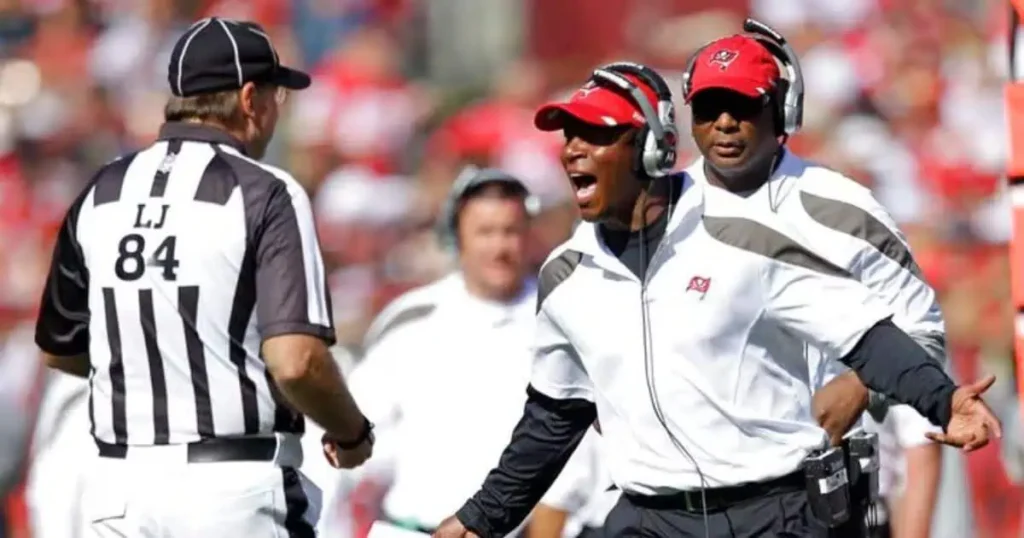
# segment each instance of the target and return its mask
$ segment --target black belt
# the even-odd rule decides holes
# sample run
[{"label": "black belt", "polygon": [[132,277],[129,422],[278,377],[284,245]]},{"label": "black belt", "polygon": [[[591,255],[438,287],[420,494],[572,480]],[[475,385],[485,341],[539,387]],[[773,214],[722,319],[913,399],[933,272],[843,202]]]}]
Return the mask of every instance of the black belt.
[{"label": "black belt", "polygon": [[[198,463],[244,461],[273,461],[278,447],[277,439],[272,437],[241,437],[239,438],[213,438],[187,444],[187,462],[192,463]],[[99,455],[104,458],[125,459],[131,447],[127,445],[111,444],[96,440],[99,451]]]},{"label": "black belt", "polygon": [[710,488],[703,491],[703,500],[701,490],[685,491],[670,494],[649,496],[624,493],[629,502],[641,508],[658,509],[680,509],[694,513],[711,512],[721,510],[760,497],[774,493],[806,490],[804,475],[800,470],[788,475],[766,481],[718,488]]}]

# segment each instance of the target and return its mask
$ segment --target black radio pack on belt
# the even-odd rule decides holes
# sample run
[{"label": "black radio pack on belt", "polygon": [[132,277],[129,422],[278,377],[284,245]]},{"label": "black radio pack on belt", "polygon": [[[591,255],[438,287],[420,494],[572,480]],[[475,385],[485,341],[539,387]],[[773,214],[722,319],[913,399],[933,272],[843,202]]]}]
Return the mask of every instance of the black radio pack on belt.
[{"label": "black radio pack on belt", "polygon": [[847,522],[850,517],[850,493],[845,454],[841,448],[833,447],[812,455],[804,460],[804,470],[809,504],[816,519],[830,528],[835,528]]},{"label": "black radio pack on belt", "polygon": [[867,505],[873,504],[879,501],[879,472],[880,466],[877,434],[860,431],[849,435],[845,441],[848,460],[852,497],[855,503]]}]

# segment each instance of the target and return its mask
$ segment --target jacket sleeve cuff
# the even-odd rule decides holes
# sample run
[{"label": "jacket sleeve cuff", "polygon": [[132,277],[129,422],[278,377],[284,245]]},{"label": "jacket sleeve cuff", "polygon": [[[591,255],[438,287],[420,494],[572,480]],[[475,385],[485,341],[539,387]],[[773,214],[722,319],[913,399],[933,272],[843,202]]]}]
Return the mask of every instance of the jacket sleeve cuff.
[{"label": "jacket sleeve cuff", "polygon": [[950,421],[952,417],[952,409],[953,395],[957,389],[956,385],[951,383],[939,390],[937,396],[938,400],[935,405],[935,418],[938,425],[942,427],[943,432],[946,432]]},{"label": "jacket sleeve cuff", "polygon": [[456,513],[456,517],[466,529],[476,534],[481,538],[493,538],[494,535],[487,520],[486,516],[474,499],[469,499]]}]

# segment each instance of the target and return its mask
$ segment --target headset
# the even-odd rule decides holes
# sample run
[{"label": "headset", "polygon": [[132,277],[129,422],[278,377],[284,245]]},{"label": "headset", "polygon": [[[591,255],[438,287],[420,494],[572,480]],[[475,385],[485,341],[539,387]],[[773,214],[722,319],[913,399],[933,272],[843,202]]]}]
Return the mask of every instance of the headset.
[{"label": "headset", "polygon": [[[756,20],[748,18],[744,21],[743,30],[756,40],[778,59],[787,72],[787,78],[781,78],[776,82],[771,100],[775,107],[776,127],[780,135],[790,136],[795,133],[802,127],[803,117],[804,85],[803,75],[796,52],[792,48],[783,36],[767,25]],[[682,90],[684,96],[689,96],[694,69],[701,52],[713,42],[700,47],[691,57],[683,75]]]},{"label": "headset", "polygon": [[[596,69],[589,80],[594,83],[613,86],[627,93],[639,107],[647,123],[637,135],[637,160],[634,166],[636,176],[642,180],[648,180],[668,175],[673,171],[677,158],[678,129],[675,120],[675,112],[671,90],[663,78],[652,69],[637,63],[622,61],[608,64]],[[658,100],[656,111],[639,87],[623,75],[634,75],[653,89]]]},{"label": "headset", "polygon": [[532,218],[540,212],[540,200],[532,194],[524,183],[510,174],[495,168],[482,168],[472,165],[468,165],[462,169],[454,181],[448,195],[443,204],[439,216],[436,228],[438,240],[442,247],[450,252],[458,249],[458,232],[457,234],[459,206],[471,189],[491,183],[504,183],[522,191],[527,214]]}]

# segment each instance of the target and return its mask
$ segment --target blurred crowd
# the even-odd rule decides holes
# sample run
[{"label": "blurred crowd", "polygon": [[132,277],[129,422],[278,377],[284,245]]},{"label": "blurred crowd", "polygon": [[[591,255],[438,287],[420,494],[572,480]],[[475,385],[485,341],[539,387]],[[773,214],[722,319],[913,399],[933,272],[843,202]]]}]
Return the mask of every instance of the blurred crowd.
[{"label": "blurred crowd", "polygon": [[[795,151],[841,170],[869,186],[903,226],[925,273],[941,294],[957,378],[972,379],[989,372],[1013,380],[1012,327],[1007,249],[1011,226],[1004,172],[1007,154],[1002,88],[1007,72],[1007,4],[980,0],[742,0],[711,2],[633,1],[423,0],[0,0],[0,363],[5,332],[32,319],[54,234],[64,211],[99,164],[151,141],[158,129],[167,92],[166,69],[172,41],[195,19],[212,14],[259,21],[269,32],[286,60],[314,73],[314,87],[292,97],[268,160],[291,171],[310,191],[328,264],[340,341],[358,358],[361,336],[377,312],[397,294],[445,274],[453,261],[436,240],[434,219],[451,180],[466,163],[500,167],[527,181],[545,209],[534,226],[531,258],[538,264],[569,232],[576,216],[559,163],[560,135],[535,131],[531,119],[537,104],[576,88],[596,63],[623,58],[649,62],[676,86],[688,55],[709,39],[738,31],[745,15],[753,15],[784,33],[800,54],[807,84],[805,127],[789,144]],[[996,532],[1019,524],[1022,499],[1015,474],[993,447],[968,461],[978,525]],[[995,405],[1010,410],[1016,398],[1010,381],[996,388]],[[518,29],[501,33],[488,29],[497,16]],[[683,140],[681,168],[695,155],[689,140]],[[457,68],[459,63],[484,66],[476,77]],[[679,102],[682,132],[690,118]]]}]

